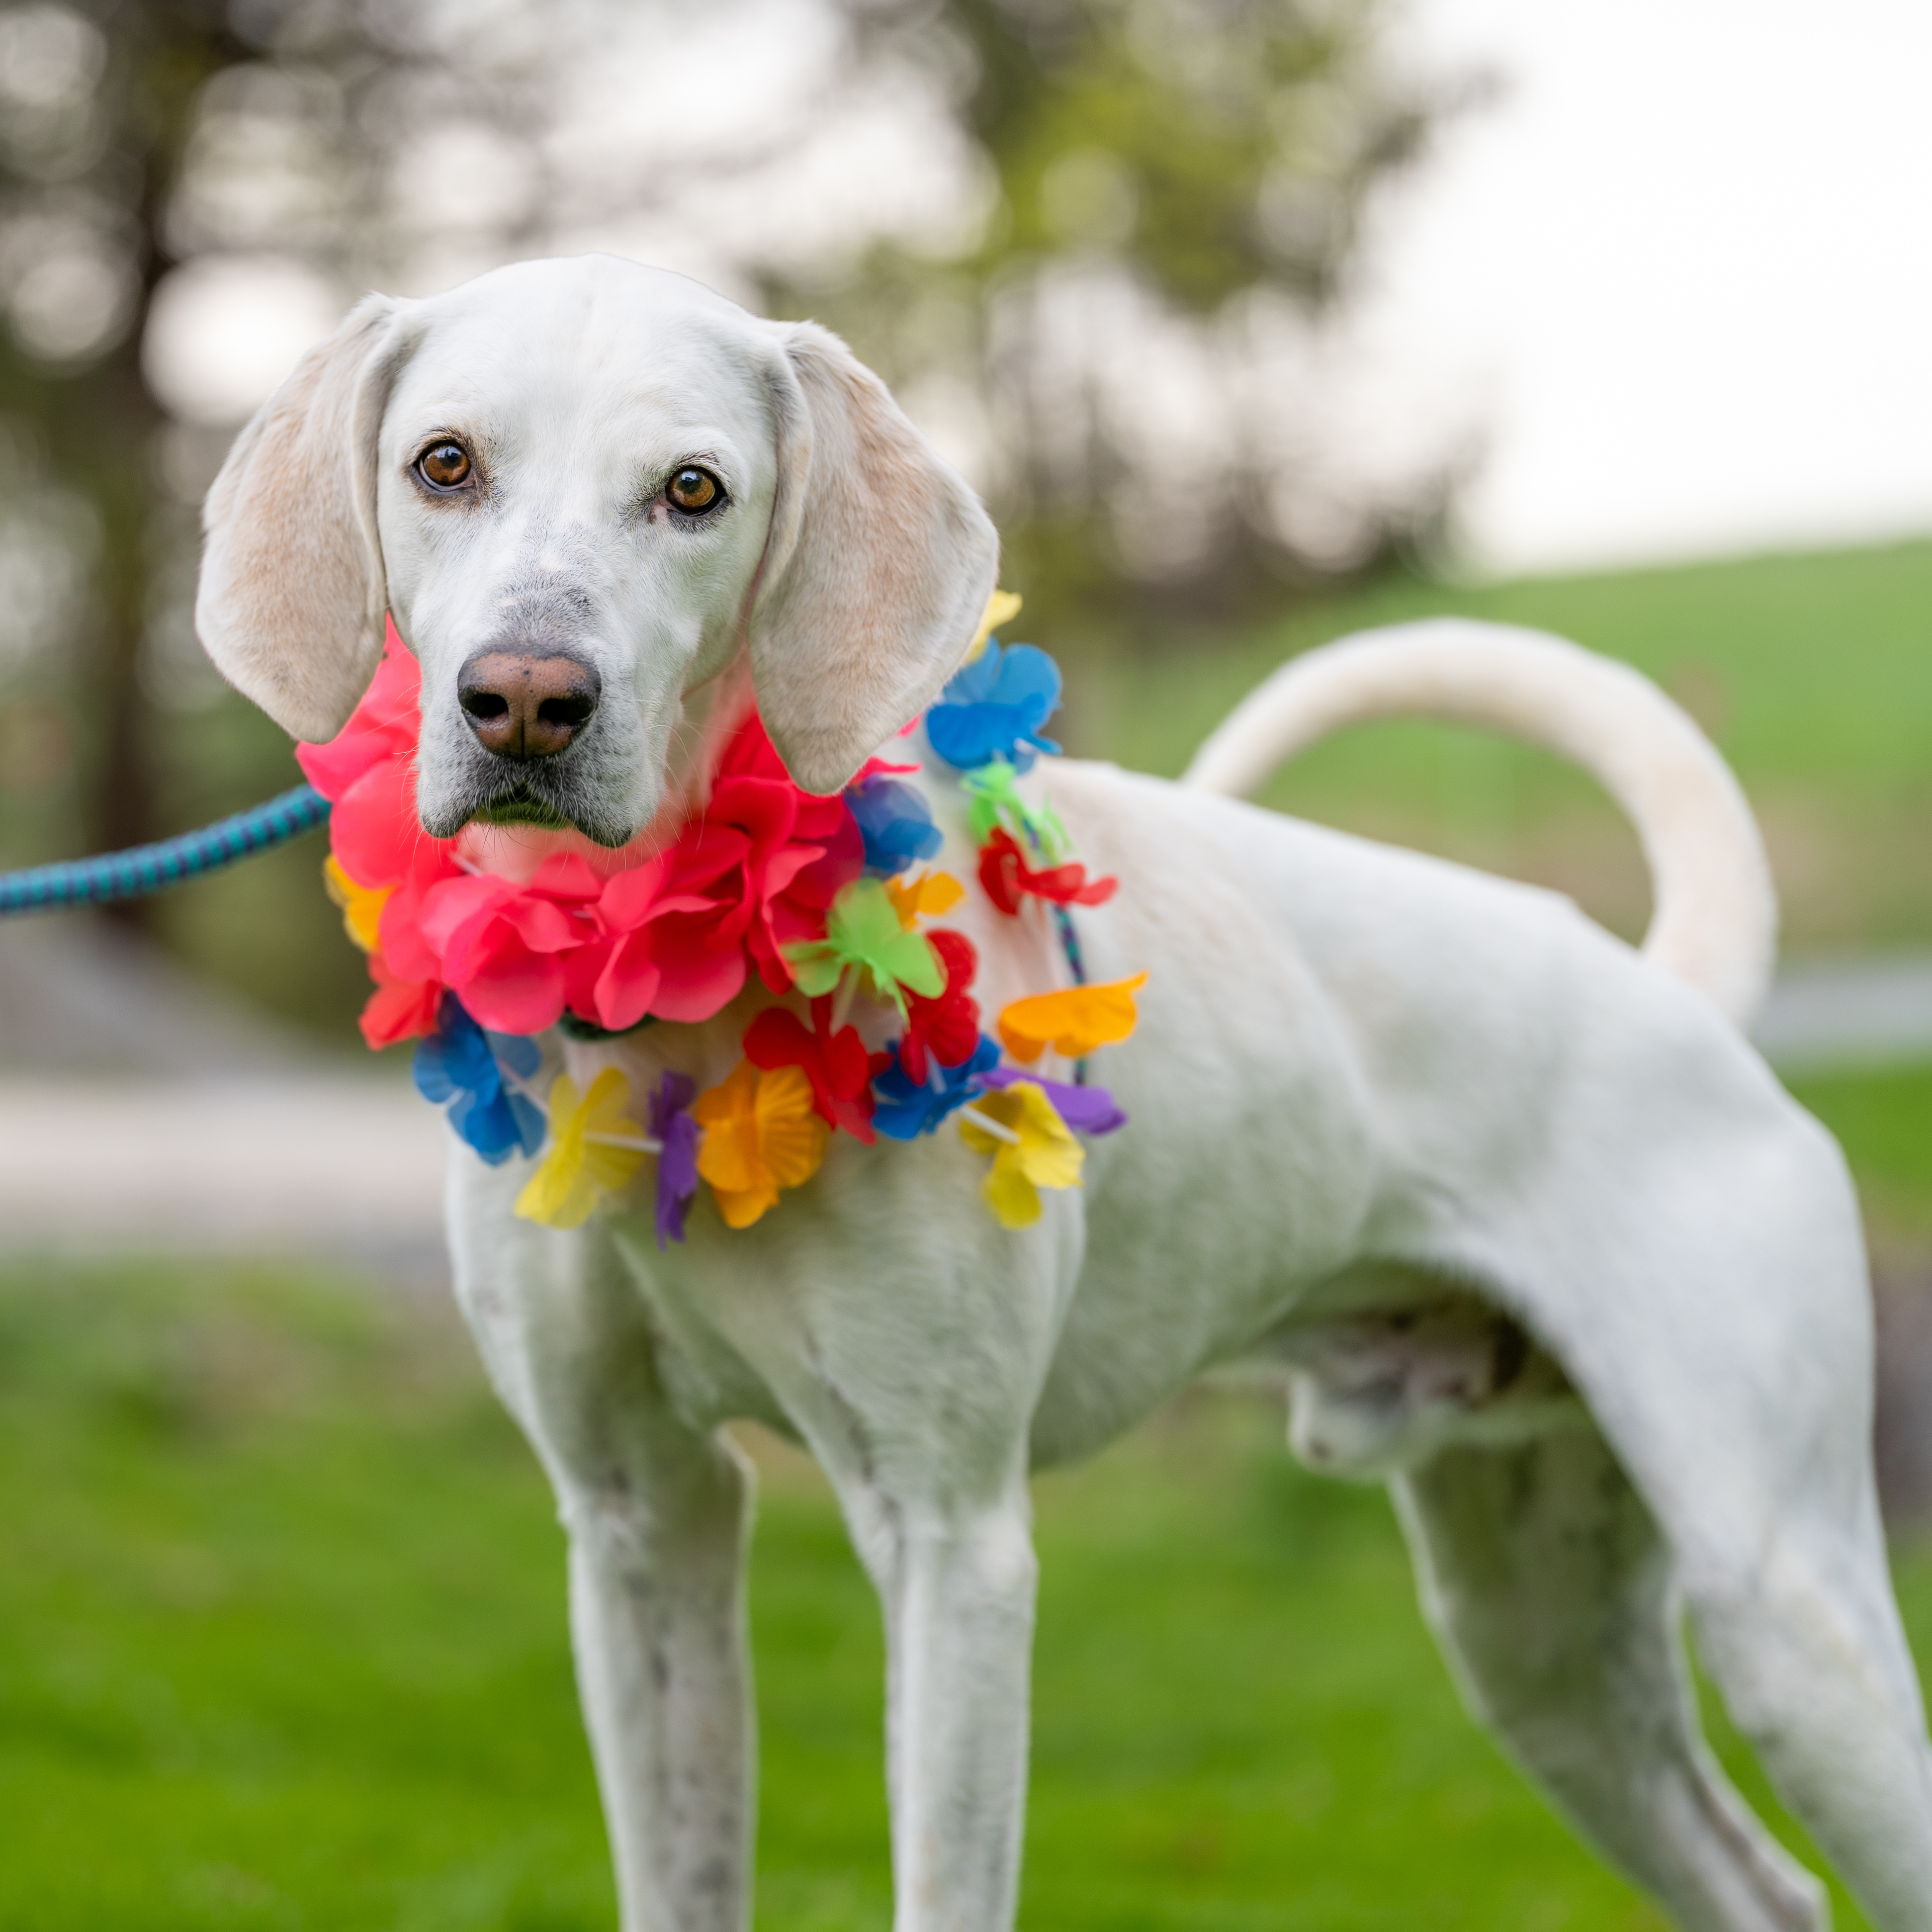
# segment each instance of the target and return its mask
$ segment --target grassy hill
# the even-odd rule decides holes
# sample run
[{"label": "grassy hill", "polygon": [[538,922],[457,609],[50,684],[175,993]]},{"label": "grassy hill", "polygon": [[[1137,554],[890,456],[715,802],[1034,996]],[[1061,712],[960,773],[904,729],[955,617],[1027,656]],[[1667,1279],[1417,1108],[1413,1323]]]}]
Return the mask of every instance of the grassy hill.
[{"label": "grassy hill", "polygon": [[[451,1316],[336,1280],[177,1266],[11,1272],[0,1285],[0,1923],[26,1932],[608,1932],[614,1906],[566,1644],[562,1539],[536,1466],[478,1377]],[[1462,1714],[1420,1620],[1400,1539],[1382,1493],[1304,1475],[1286,1458],[1278,1408],[1256,1397],[1199,1394],[1087,1467],[1037,1485],[1042,1574],[1024,1924],[1067,1932],[1664,1932],[1664,1921],[1577,1845]],[[878,1614],[825,1486],[800,1456],[767,1444],[750,1589],[762,1720],[758,1926],[779,1932],[856,1932],[889,1923]],[[1932,1663],[1932,1556],[1908,1550],[1898,1576],[1920,1657]],[[1763,1786],[1718,1720],[1720,1748],[1756,1800]],[[1840,1900],[1840,1932],[1865,1923]]]},{"label": "grassy hill", "polygon": [[[1932,543],[1881,549],[1759,558],[1721,564],[1467,588],[1397,579],[1318,606],[1254,634],[1175,635],[1156,652],[1101,649],[1096,640],[1067,651],[1070,746],[1156,772],[1175,773],[1231,706],[1285,657],[1355,629],[1447,613],[1544,628],[1636,665],[1669,688],[1712,734],[1743,780],[1766,826],[1793,949],[1932,940]],[[1637,848],[1606,799],[1550,755],[1466,729],[1402,722],[1366,728],[1318,748],[1279,776],[1266,800],[1280,807],[1568,890],[1627,934],[1641,929],[1648,898]]]}]

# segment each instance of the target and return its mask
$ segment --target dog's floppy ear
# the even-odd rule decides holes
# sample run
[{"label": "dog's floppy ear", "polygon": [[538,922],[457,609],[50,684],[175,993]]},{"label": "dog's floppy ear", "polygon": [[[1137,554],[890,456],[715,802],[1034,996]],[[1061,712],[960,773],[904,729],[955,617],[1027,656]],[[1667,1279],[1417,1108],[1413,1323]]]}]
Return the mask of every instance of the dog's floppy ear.
[{"label": "dog's floppy ear", "polygon": [[389,388],[406,344],[400,324],[401,304],[373,295],[358,304],[331,337],[310,351],[238,436],[206,498],[196,629],[211,659],[231,682],[296,737],[316,742],[331,738],[346,721],[374,673],[383,643],[387,586],[375,523],[376,444]]},{"label": "dog's floppy ear", "polygon": [[807,791],[829,795],[844,786],[869,754],[934,698],[971,642],[996,580],[998,538],[971,489],[938,458],[878,380],[833,335],[811,323],[782,326],[770,380],[778,426],[778,483],[748,637],[753,680],[764,724],[794,780]]}]

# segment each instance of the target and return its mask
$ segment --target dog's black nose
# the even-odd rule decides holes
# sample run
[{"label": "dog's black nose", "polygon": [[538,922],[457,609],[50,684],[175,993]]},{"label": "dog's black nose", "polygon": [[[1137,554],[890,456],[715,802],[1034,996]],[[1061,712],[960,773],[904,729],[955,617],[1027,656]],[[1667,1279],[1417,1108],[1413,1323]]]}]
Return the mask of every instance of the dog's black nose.
[{"label": "dog's black nose", "polygon": [[476,735],[486,748],[508,759],[525,760],[552,756],[563,750],[595,713],[601,693],[601,679],[595,668],[566,656],[534,656],[500,650],[481,655],[465,665],[459,677],[458,700]]}]

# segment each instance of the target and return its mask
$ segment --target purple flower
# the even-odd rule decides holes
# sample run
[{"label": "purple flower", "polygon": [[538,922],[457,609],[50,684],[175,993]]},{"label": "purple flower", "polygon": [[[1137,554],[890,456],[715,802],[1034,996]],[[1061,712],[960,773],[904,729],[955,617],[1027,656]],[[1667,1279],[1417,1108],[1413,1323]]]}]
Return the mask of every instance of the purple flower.
[{"label": "purple flower", "polygon": [[695,1082],[686,1075],[667,1070],[650,1100],[648,1131],[662,1145],[657,1168],[656,1225],[660,1250],[670,1241],[684,1242],[686,1214],[699,1185],[696,1159],[702,1131],[687,1110],[696,1094]]},{"label": "purple flower", "polygon": [[1041,1088],[1068,1128],[1096,1136],[1111,1132],[1126,1124],[1129,1118],[1105,1088],[1062,1082],[1045,1078],[1023,1068],[1000,1067],[982,1075],[978,1083],[984,1089],[1001,1089],[1023,1081]]}]

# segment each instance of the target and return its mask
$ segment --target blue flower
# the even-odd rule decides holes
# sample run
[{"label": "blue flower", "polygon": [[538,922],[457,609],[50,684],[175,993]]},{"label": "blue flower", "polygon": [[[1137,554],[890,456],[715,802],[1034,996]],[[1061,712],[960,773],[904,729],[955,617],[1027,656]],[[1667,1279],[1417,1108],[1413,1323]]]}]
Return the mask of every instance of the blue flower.
[{"label": "blue flower", "polygon": [[454,1130],[488,1163],[499,1166],[517,1150],[533,1156],[543,1143],[547,1124],[542,1108],[505,1078],[506,1071],[520,1079],[534,1075],[541,1063],[541,1048],[532,1038],[484,1031],[452,994],[445,993],[439,1012],[437,1030],[419,1042],[412,1066],[415,1084],[423,1096],[439,1104],[451,1101],[448,1116]]},{"label": "blue flower", "polygon": [[869,877],[894,877],[916,861],[934,858],[944,844],[944,835],[934,823],[929,805],[917,788],[877,773],[848,788],[844,799],[864,838],[864,866]]},{"label": "blue flower", "polygon": [[1059,704],[1061,684],[1058,668],[1049,655],[1030,645],[1005,646],[991,645],[980,658],[957,671],[926,716],[926,736],[934,753],[950,765],[970,772],[997,757],[1006,757],[1022,772],[1030,769],[1036,751],[1056,754],[1060,747],[1038,733]]},{"label": "blue flower", "polygon": [[878,1131],[893,1138],[906,1141],[934,1131],[948,1115],[970,1100],[980,1088],[980,1077],[998,1065],[1000,1050],[996,1041],[982,1034],[972,1058],[960,1066],[945,1068],[933,1060],[938,1084],[914,1082],[902,1066],[896,1042],[889,1048],[890,1063],[872,1083],[878,1104],[872,1123]]}]

